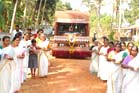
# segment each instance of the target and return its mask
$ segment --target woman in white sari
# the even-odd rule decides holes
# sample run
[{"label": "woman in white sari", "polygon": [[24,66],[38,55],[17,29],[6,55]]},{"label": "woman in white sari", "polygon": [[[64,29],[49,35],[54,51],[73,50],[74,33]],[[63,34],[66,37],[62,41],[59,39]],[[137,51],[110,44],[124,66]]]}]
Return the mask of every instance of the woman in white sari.
[{"label": "woman in white sari", "polygon": [[21,48],[18,46],[20,42],[20,37],[15,37],[13,38],[13,42],[12,46],[15,52],[15,54],[16,60],[15,58],[16,65],[13,77],[13,86],[11,92],[11,93],[16,92],[18,92],[20,89],[22,81],[21,83],[23,75],[23,59],[25,55],[24,54],[23,48]]},{"label": "woman in white sari", "polygon": [[121,50],[121,43],[116,43],[115,48],[115,50],[110,52],[107,59],[109,62],[109,76],[108,74],[109,77],[107,83],[107,93],[119,93],[117,92],[118,90],[116,85],[115,87],[116,83],[120,83],[117,81],[116,80],[117,75],[119,75],[120,69],[120,63],[121,63],[123,58],[122,57],[123,52],[122,54]]},{"label": "woman in white sari", "polygon": [[98,71],[98,56],[99,58],[98,53],[99,52],[98,45],[98,41],[93,42],[95,43],[95,45],[92,49],[92,54],[91,58],[90,71],[92,73],[97,73]]},{"label": "woman in white sari", "polygon": [[11,82],[12,78],[13,72],[15,65],[14,60],[13,60],[15,56],[13,55],[15,54],[13,49],[10,45],[9,47],[10,41],[10,37],[6,36],[4,36],[2,40],[3,42],[2,51],[1,49],[1,54],[0,69],[0,93],[10,93],[10,92],[12,85],[12,80]]},{"label": "woman in white sari", "polygon": [[120,93],[139,93],[139,61],[138,63],[139,59],[139,55],[137,55],[138,51],[138,47],[134,46],[133,48],[132,46],[131,52],[133,55],[134,57],[135,55],[135,58],[131,60],[128,64],[127,66],[126,64],[126,68],[128,68],[127,72],[126,73],[125,77],[123,81],[122,88],[122,92]]},{"label": "woman in white sari", "polygon": [[25,33],[24,36],[24,38],[20,41],[19,46],[19,47],[23,48],[25,52],[25,56],[23,60],[23,74],[22,77],[23,75],[21,82],[22,80],[22,84],[25,79],[26,81],[28,69],[29,53],[29,46],[31,45],[31,41],[29,39],[30,34],[29,33]]},{"label": "woman in white sari", "polygon": [[108,67],[109,69],[108,64],[108,63],[106,59],[107,55],[107,51],[109,47],[108,44],[108,39],[105,39],[104,42],[104,46],[102,46],[99,52],[99,65],[98,74],[98,78],[99,76],[101,80],[107,80],[108,78],[108,74],[107,76],[108,72],[107,74],[108,70]]},{"label": "woman in white sari", "polygon": [[48,61],[47,54],[49,42],[44,34],[41,34],[40,36],[41,42],[38,43],[38,47],[40,48],[40,51],[38,55],[39,69],[39,75],[40,77],[44,77],[48,75]]}]

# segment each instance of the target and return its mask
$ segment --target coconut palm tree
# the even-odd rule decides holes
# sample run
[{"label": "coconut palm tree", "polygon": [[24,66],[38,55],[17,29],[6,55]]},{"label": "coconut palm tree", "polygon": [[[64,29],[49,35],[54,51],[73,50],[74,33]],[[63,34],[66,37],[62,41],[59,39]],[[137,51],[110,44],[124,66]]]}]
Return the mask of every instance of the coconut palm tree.
[{"label": "coconut palm tree", "polygon": [[12,32],[14,23],[16,11],[18,3],[18,0],[16,0],[13,13],[11,24],[10,30],[10,34]]}]

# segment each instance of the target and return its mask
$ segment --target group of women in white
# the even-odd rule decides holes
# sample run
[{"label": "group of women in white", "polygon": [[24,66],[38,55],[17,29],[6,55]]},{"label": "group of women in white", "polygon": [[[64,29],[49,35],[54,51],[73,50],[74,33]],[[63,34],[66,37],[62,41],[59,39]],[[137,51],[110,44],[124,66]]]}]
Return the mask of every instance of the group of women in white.
[{"label": "group of women in white", "polygon": [[[43,34],[43,30],[41,29],[37,31],[37,36],[35,39],[27,30],[22,36],[18,36],[18,32],[12,40],[11,42],[11,38],[8,36],[4,36],[2,39],[2,44],[0,47],[0,58],[1,56],[0,63],[0,93],[18,93],[21,87],[21,84],[27,79],[28,69],[29,68],[31,69],[31,73],[32,77],[35,77],[36,73],[36,69],[38,68],[39,75],[40,77],[44,77],[48,75],[48,59],[47,54],[49,43],[48,39],[47,39],[45,34]],[[21,37],[23,36],[23,38]]]},{"label": "group of women in white", "polygon": [[118,41],[114,42],[110,41],[105,37],[103,37],[103,42],[99,41],[94,41],[95,46],[92,49],[92,57],[90,67],[90,72],[93,73],[97,73],[98,78],[99,78],[105,82],[107,82],[107,89],[106,93],[139,93],[139,62],[138,47],[131,42],[128,42],[128,44],[124,42],[120,42]]}]

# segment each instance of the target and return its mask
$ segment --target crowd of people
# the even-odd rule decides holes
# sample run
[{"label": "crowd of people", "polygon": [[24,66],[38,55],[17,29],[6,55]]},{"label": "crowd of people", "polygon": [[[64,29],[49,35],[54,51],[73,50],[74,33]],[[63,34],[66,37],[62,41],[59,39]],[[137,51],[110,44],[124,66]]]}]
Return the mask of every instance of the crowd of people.
[{"label": "crowd of people", "polygon": [[92,49],[92,54],[90,68],[90,72],[93,73],[97,74],[97,77],[101,79],[103,81],[107,83],[107,89],[106,93],[139,93],[139,62],[138,47],[132,42],[126,42],[114,41],[116,42],[110,41],[106,38],[108,37],[103,37],[102,40],[95,40],[94,42],[94,46]]},{"label": "crowd of people", "polygon": [[37,75],[40,77],[47,77],[48,73],[48,67],[49,63],[48,58],[49,45],[49,41],[46,36],[43,32],[42,28],[38,30],[36,36],[31,33],[31,29],[28,29],[25,31],[24,32],[20,30],[18,25],[17,25],[15,30],[11,33],[11,37],[8,36],[4,36],[2,39],[2,45],[0,45],[0,93],[17,93],[20,91],[21,85],[25,81],[26,81],[29,70],[28,72],[29,67],[30,69],[30,73],[33,79]]},{"label": "crowd of people", "polygon": [[[18,25],[17,25],[15,30],[11,33],[11,37],[5,35],[2,39],[2,45],[0,45],[0,93],[16,93],[20,92],[21,84],[25,82],[29,73],[28,69],[30,68],[30,73],[32,78],[35,78],[37,74],[40,77],[47,77],[48,73],[49,60],[48,59],[50,47],[49,46],[49,41],[44,33],[42,29],[39,29],[35,35],[31,33],[31,29],[28,29],[25,31],[20,30]],[[107,37],[103,37],[102,40],[94,40],[94,45],[92,48],[92,54],[90,68],[90,72],[93,73],[97,74],[97,77],[101,79],[102,81],[107,82],[107,93],[139,93],[139,88],[138,84],[139,80],[139,63],[138,46],[137,46],[132,42],[122,42],[118,41],[112,42],[114,41],[109,41]]]}]

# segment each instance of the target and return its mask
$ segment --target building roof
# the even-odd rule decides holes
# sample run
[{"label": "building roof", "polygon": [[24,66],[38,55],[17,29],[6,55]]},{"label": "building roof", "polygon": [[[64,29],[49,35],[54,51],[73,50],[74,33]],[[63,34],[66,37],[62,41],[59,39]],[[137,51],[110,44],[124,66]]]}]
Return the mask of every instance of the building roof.
[{"label": "building roof", "polygon": [[135,29],[139,29],[139,25],[132,25],[127,27],[121,27],[120,28],[118,27],[113,28],[117,30],[119,29],[122,30]]},{"label": "building roof", "polygon": [[55,16],[55,21],[61,23],[89,23],[89,14],[84,12],[76,11],[56,11]]}]

